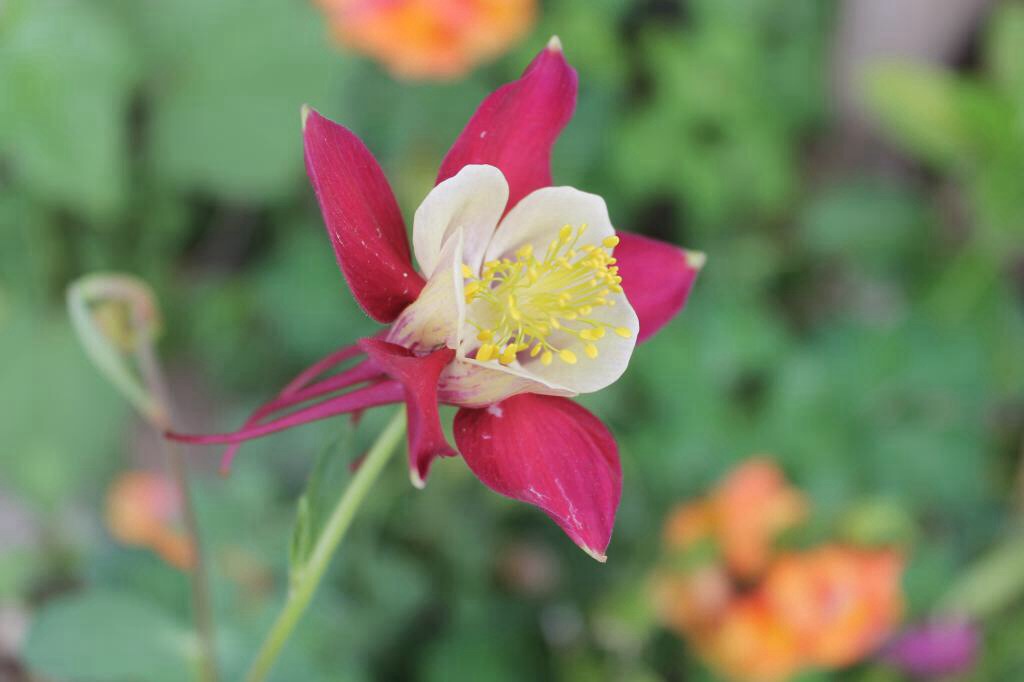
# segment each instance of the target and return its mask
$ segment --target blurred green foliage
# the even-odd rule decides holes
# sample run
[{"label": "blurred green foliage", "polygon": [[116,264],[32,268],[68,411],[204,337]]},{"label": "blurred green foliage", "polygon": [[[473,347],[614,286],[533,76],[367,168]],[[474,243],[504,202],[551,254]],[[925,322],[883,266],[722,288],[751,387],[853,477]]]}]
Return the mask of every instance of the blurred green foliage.
[{"label": "blurred green foliage", "polygon": [[[0,602],[19,604],[36,622],[18,657],[35,671],[61,680],[179,679],[190,658],[184,577],[145,552],[117,547],[102,529],[103,491],[117,473],[142,459],[127,408],[88,364],[63,314],[63,288],[72,278],[101,268],[132,272],[152,282],[167,311],[164,351],[189,428],[229,428],[303,365],[375,328],[346,293],[303,173],[298,110],[305,101],[354,128],[381,159],[408,217],[430,187],[440,158],[482,96],[517,73],[550,34],[558,32],[581,79],[579,112],[556,148],[555,180],[605,195],[617,224],[708,252],[709,262],[684,315],[640,350],[622,382],[583,401],[611,424],[621,444],[626,486],[607,566],[599,566],[573,547],[543,515],[485,491],[457,459],[439,463],[426,491],[410,490],[402,466],[390,469],[355,525],[331,575],[276,671],[277,680],[714,680],[682,642],[655,629],[642,605],[664,514],[753,452],[772,452],[813,500],[812,534],[889,533],[911,539],[907,590],[911,617],[928,615],[973,562],[1018,531],[1014,507],[1024,422],[1024,326],[1019,275],[1024,202],[1024,10],[1007,2],[981,37],[983,66],[961,73],[893,64],[866,83],[867,99],[889,133],[926,171],[895,175],[858,167],[818,178],[807,153],[829,135],[824,75],[836,14],[834,2],[747,0],[549,0],[532,35],[513,52],[458,83],[397,84],[376,66],[331,46],[316,10],[301,1],[8,0],[0,5],[0,349],[7,359],[0,373],[0,497],[17,505],[31,534],[0,540]],[[338,425],[320,424],[246,446],[230,479],[213,477],[215,452],[196,448],[201,521],[213,556],[223,664],[228,680],[239,676],[280,602],[296,500],[324,442],[337,442]],[[1012,589],[986,616],[987,649],[974,681],[1002,682],[1024,673],[1021,598]],[[385,415],[370,415],[336,456],[343,465],[362,451]],[[870,662],[848,672],[806,679],[891,680],[896,674]],[[945,211],[950,194],[968,198],[965,219]],[[544,568],[543,579],[525,580],[524,557]]]}]

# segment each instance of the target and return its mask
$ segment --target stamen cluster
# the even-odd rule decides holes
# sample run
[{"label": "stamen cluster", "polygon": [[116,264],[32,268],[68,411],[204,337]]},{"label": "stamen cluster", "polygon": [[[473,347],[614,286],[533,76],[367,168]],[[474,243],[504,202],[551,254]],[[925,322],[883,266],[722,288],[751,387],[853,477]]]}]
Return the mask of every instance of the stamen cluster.
[{"label": "stamen cluster", "polygon": [[462,266],[466,304],[472,306],[470,323],[478,330],[477,338],[481,343],[475,358],[482,362],[494,360],[506,365],[512,363],[520,352],[528,351],[531,358],[538,357],[542,365],[550,365],[556,357],[567,364],[575,364],[579,359],[570,347],[579,344],[587,358],[596,359],[599,354],[597,343],[610,330],[627,339],[633,334],[628,328],[612,326],[593,317],[594,309],[616,305],[610,294],[622,294],[621,279],[610,251],[620,242],[617,236],[608,236],[598,245],[577,246],[587,227],[584,223],[578,229],[568,224],[562,227],[557,238],[551,241],[543,257],[537,258],[532,244],[527,244],[514,253],[515,257],[486,262],[478,278],[468,266]]}]

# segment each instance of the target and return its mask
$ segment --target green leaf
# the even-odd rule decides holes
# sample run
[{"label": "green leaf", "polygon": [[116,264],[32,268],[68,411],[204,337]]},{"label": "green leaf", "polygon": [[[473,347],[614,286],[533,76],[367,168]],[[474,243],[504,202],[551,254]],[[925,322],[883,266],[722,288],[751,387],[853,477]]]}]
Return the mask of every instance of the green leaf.
[{"label": "green leaf", "polygon": [[122,400],[91,365],[64,319],[50,319],[34,315],[21,305],[13,305],[8,315],[0,315],[0,354],[19,361],[6,363],[0,375],[0,395],[13,397],[5,402],[5,415],[0,421],[0,479],[23,494],[26,500],[42,507],[60,508],[77,491],[100,485],[108,470],[108,463],[120,453],[118,427],[126,410]]},{"label": "green leaf", "polygon": [[801,241],[818,256],[842,256],[853,260],[863,267],[888,267],[895,271],[905,271],[907,258],[915,253],[921,242],[934,229],[924,199],[908,189],[890,182],[868,181],[855,181],[824,188],[808,202],[800,222]]},{"label": "green leaf", "polygon": [[869,72],[866,83],[867,104],[887,130],[901,143],[932,161],[943,164],[952,164],[960,156],[970,151],[972,142],[959,110],[957,99],[963,82],[953,75],[927,67],[905,64],[890,64],[876,67]]},{"label": "green leaf", "polygon": [[152,83],[154,97],[150,162],[161,177],[180,187],[210,191],[236,200],[263,201],[288,195],[298,183],[303,168],[299,113],[302,103],[325,107],[332,67],[341,61],[327,43],[325,29],[314,8],[307,3],[266,0],[215,2],[191,0],[169,4],[150,0],[141,2],[137,9],[143,37],[151,45],[160,78]]},{"label": "green leaf", "polygon": [[102,218],[113,214],[123,201],[125,157],[125,118],[130,90],[135,80],[134,58],[118,25],[93,2],[66,0],[13,0],[9,7],[0,6],[0,116],[0,154],[10,157],[16,179],[34,194]]},{"label": "green leaf", "polygon": [[988,66],[995,80],[1006,94],[1015,100],[1019,109],[1024,113],[1024,4],[1007,2],[999,6],[991,19],[991,27],[986,46]]},{"label": "green leaf", "polygon": [[192,645],[190,633],[163,612],[131,595],[110,591],[94,591],[54,601],[43,608],[36,617],[23,651],[25,660],[32,671],[48,677],[86,682],[112,682],[144,680],[151,682],[178,682],[192,678],[189,654]]},{"label": "green leaf", "polygon": [[[772,214],[783,208],[795,189],[797,181],[795,147],[802,128],[812,121],[820,109],[820,78],[816,68],[822,49],[812,30],[821,19],[810,2],[786,3],[786,10],[765,24],[728,18],[715,3],[695,12],[694,21],[675,31],[662,26],[642,34],[640,55],[644,62],[648,93],[632,102],[614,138],[612,171],[620,175],[614,179],[625,193],[637,196],[672,192],[696,224],[715,227],[756,214]],[[769,100],[780,106],[764,107]]]},{"label": "green leaf", "polygon": [[1019,601],[1024,592],[1024,537],[1018,533],[1010,536],[1003,544],[994,548],[960,576],[937,608],[941,612],[968,616],[978,619],[987,618]]},{"label": "green leaf", "polygon": [[354,440],[354,428],[347,427],[343,435],[335,439],[326,447],[322,449],[310,474],[306,489],[297,504],[296,519],[289,546],[290,571],[293,575],[302,570],[308,560],[314,545],[343,490],[345,483],[350,477],[351,446]]},{"label": "green leaf", "polygon": [[[462,596],[462,602],[453,608],[452,625],[432,641],[424,657],[420,673],[424,682],[475,682],[479,680],[498,682],[510,682],[514,680],[537,679],[541,677],[536,660],[525,649],[523,640],[494,636],[497,631],[514,631],[519,627],[526,627],[525,623],[517,622],[514,614],[502,613],[503,608],[497,604],[491,606],[479,599]],[[496,626],[495,620],[496,615],[502,616],[502,626]]]}]

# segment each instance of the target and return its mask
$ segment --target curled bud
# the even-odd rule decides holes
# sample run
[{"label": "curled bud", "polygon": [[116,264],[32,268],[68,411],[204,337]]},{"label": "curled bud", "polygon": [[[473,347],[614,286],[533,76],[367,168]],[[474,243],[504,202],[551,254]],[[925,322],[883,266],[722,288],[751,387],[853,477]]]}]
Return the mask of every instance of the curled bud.
[{"label": "curled bud", "polygon": [[146,282],[128,275],[107,273],[84,276],[71,284],[67,291],[67,303],[72,325],[88,356],[106,378],[148,419],[160,428],[167,427],[168,415],[159,373],[153,354],[153,344],[161,329],[161,319],[154,294]]}]

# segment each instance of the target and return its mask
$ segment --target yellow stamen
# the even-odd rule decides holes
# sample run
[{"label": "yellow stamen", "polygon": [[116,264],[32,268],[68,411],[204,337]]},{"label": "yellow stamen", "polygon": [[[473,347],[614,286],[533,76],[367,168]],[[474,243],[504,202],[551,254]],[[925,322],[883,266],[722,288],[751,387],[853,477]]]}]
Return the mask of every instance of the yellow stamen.
[{"label": "yellow stamen", "polygon": [[507,365],[514,361],[516,356],[517,347],[514,343],[506,346],[499,359],[501,364]]},{"label": "yellow stamen", "polygon": [[471,268],[465,264],[461,264],[461,271],[463,278],[471,278],[474,274]]},{"label": "yellow stamen", "polygon": [[622,327],[616,327],[614,330],[616,334],[623,338],[632,338],[632,332],[628,328]]},{"label": "yellow stamen", "polygon": [[495,345],[487,343],[484,343],[479,349],[477,353],[476,359],[481,362],[486,362],[492,359],[495,355],[497,349]]},{"label": "yellow stamen", "polygon": [[518,352],[527,351],[544,366],[550,365],[556,357],[568,364],[575,364],[580,353],[592,359],[599,356],[598,342],[609,329],[626,338],[632,337],[631,331],[591,318],[598,309],[615,305],[614,293],[621,293],[620,278],[609,250],[620,242],[616,236],[607,237],[597,244],[578,244],[586,226],[563,225],[542,255],[538,254],[532,244],[521,245],[513,256],[486,262],[479,274],[473,274],[465,264],[462,269],[468,320],[478,329],[477,339],[482,343],[475,358],[483,363],[493,360],[506,364],[513,362]]}]

